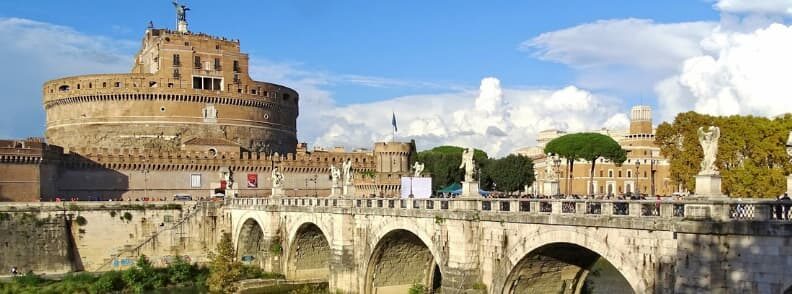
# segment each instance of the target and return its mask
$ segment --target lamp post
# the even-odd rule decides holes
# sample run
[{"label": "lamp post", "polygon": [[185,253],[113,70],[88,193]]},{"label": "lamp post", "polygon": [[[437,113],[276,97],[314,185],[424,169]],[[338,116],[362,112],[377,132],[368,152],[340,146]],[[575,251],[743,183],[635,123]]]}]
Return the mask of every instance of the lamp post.
[{"label": "lamp post", "polygon": [[560,195],[560,176],[561,178],[560,169],[560,165],[561,161],[560,158],[556,157],[554,160],[556,175],[557,177],[555,178],[559,179],[559,183],[556,186],[556,195]]},{"label": "lamp post", "polygon": [[635,184],[634,188],[636,196],[640,197],[639,175],[640,160],[636,159],[635,163],[636,167],[635,172]]},{"label": "lamp post", "polygon": [[655,168],[656,160],[652,159],[650,161],[650,177],[651,182],[650,184],[651,190],[651,195],[653,198],[656,194],[655,187],[655,172],[656,172]]}]

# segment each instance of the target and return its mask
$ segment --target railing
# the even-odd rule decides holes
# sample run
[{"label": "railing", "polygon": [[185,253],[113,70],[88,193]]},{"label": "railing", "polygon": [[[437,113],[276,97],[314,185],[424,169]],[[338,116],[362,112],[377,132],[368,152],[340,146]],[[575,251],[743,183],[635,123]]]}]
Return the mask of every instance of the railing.
[{"label": "railing", "polygon": [[600,200],[556,199],[434,199],[354,198],[323,198],[284,197],[280,198],[233,198],[227,200],[227,204],[234,208],[247,209],[262,209],[270,206],[293,207],[340,208],[392,210],[426,210],[478,211],[485,213],[510,213],[544,215],[553,214],[568,216],[602,216],[623,217],[705,219],[745,221],[790,221],[792,217],[792,203],[783,203],[775,201],[757,200],[743,201],[727,199],[720,201],[669,201],[647,200]]}]

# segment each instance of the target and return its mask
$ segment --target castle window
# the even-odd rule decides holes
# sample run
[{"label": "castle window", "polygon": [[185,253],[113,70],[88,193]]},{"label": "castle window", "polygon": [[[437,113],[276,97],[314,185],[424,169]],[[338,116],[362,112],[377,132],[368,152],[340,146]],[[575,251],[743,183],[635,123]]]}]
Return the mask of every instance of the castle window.
[{"label": "castle window", "polygon": [[631,170],[628,170],[627,173],[627,178],[631,178],[632,176]]},{"label": "castle window", "polygon": [[613,171],[611,170],[608,171],[608,176],[609,178],[613,178]]},{"label": "castle window", "polygon": [[599,172],[599,177],[603,177],[604,173],[603,169],[602,171],[601,169]]},{"label": "castle window", "polygon": [[233,71],[236,72],[240,72],[239,63],[237,60],[234,60],[233,63]]},{"label": "castle window", "polygon": [[251,92],[251,94],[256,95],[254,94],[258,94],[257,93],[256,89],[252,89]]},{"label": "castle window", "polygon": [[180,72],[179,68],[174,68],[173,71],[173,78],[179,79],[180,77]]},{"label": "castle window", "polygon": [[92,87],[92,83],[91,84],[90,82],[88,86],[90,90]]},{"label": "castle window", "polygon": [[190,43],[188,42],[184,42],[185,47],[186,46],[190,46]]},{"label": "castle window", "polygon": [[215,46],[216,50],[220,50],[220,45],[217,45]]},{"label": "castle window", "polygon": [[177,67],[181,66],[180,57],[180,55],[178,54],[174,54],[173,57],[173,66]]},{"label": "castle window", "polygon": [[201,60],[200,56],[194,56],[194,68],[199,69],[201,69]]},{"label": "castle window", "polygon": [[172,83],[168,83],[167,87],[168,85],[168,88],[173,88],[174,86],[174,84]]},{"label": "castle window", "polygon": [[221,91],[222,89],[222,79],[218,79],[217,78],[213,79],[213,90],[217,91]]},{"label": "castle window", "polygon": [[77,84],[77,88],[78,90],[81,89],[81,85],[79,84]]},{"label": "castle window", "polygon": [[202,89],[203,87],[203,79],[200,77],[193,76],[193,89]]},{"label": "castle window", "polygon": [[69,91],[70,88],[69,85],[62,85],[57,89],[60,91]]},{"label": "castle window", "polygon": [[622,172],[620,169],[618,172],[618,177],[621,178],[622,176]]},{"label": "castle window", "polygon": [[121,83],[119,82],[115,82],[114,85],[114,87],[118,88],[121,87]]},{"label": "castle window", "polygon": [[106,88],[107,87],[107,83],[105,82],[103,82],[102,85],[103,88]]},{"label": "castle window", "polygon": [[164,106],[160,108],[161,113],[162,112],[165,112],[166,110],[166,109]]},{"label": "castle window", "polygon": [[191,182],[191,188],[200,188],[201,186],[201,175],[199,174],[191,174],[190,180]]},{"label": "castle window", "polygon": [[215,58],[214,61],[214,69],[217,71],[221,71],[222,69],[221,62],[220,58]]},{"label": "castle window", "polygon": [[157,87],[158,85],[156,81],[150,81],[149,83],[149,87]]}]

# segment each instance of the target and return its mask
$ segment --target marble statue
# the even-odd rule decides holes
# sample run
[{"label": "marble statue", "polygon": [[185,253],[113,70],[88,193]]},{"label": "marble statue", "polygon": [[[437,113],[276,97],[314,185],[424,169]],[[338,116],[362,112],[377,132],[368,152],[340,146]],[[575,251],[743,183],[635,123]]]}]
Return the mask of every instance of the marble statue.
[{"label": "marble statue", "polygon": [[545,179],[551,181],[556,179],[556,173],[554,163],[554,158],[552,155],[548,154],[545,160]]},{"label": "marble statue", "polygon": [[278,188],[282,187],[284,179],[284,175],[280,172],[278,167],[274,167],[271,174],[272,186],[274,188]]},{"label": "marble statue", "polygon": [[416,161],[413,165],[414,175],[414,177],[421,177],[422,172],[424,171],[425,165],[422,163]]},{"label": "marble statue", "polygon": [[339,178],[340,180],[340,170],[332,164],[330,166],[331,179],[332,183],[332,187],[340,187]]},{"label": "marble statue", "polygon": [[715,164],[718,148],[718,142],[720,135],[720,129],[715,126],[711,126],[705,131],[703,127],[698,128],[698,136],[700,144],[702,147],[704,156],[701,165],[701,170],[698,175],[718,175],[719,173]]},{"label": "marble statue", "polygon": [[792,131],[790,131],[787,142],[786,143],[786,151],[789,156],[792,157]]},{"label": "marble statue", "polygon": [[177,20],[186,22],[186,11],[191,10],[185,5],[180,5],[177,1],[173,1],[172,3],[176,9],[177,16]]},{"label": "marble statue", "polygon": [[474,182],[475,162],[473,157],[474,155],[474,148],[468,148],[463,151],[461,164],[458,169],[464,169],[465,171],[464,182]]},{"label": "marble statue", "polygon": [[344,185],[351,185],[352,183],[353,176],[352,169],[352,164],[351,160],[347,159],[342,165],[344,179],[343,180]]}]

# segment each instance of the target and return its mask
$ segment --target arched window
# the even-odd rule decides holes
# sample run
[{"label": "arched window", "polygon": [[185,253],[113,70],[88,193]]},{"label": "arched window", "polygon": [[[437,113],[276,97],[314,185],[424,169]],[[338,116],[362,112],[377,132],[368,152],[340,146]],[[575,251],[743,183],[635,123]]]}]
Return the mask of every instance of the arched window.
[{"label": "arched window", "polygon": [[632,176],[631,170],[628,170],[627,173],[627,178],[631,178]]}]

